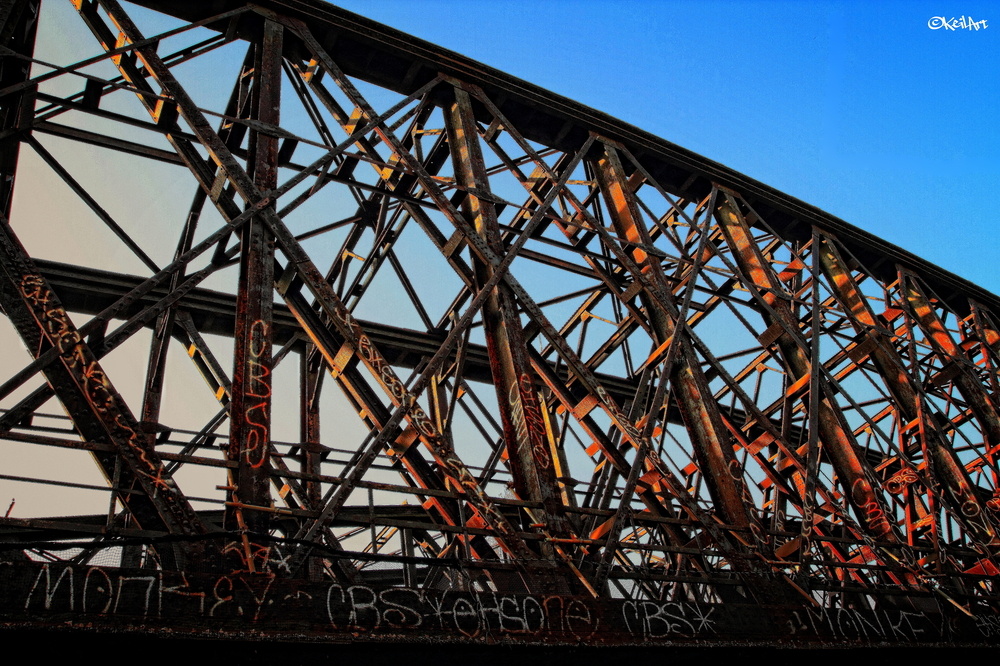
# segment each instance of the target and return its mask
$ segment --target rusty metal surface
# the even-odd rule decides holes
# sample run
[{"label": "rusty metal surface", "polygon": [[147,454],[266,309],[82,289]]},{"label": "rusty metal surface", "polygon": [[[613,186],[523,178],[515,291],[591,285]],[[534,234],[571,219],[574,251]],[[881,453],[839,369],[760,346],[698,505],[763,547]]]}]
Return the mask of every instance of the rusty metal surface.
[{"label": "rusty metal surface", "polygon": [[[0,6],[0,172],[0,300],[5,344],[27,349],[0,362],[0,482],[15,498],[0,521],[0,628],[25,631],[55,627],[164,636],[484,645],[989,645],[999,630],[1000,299],[822,212],[625,124],[450,53],[314,0],[138,2],[179,22],[105,0],[74,0],[80,60],[63,62],[34,43],[38,3],[25,0]],[[39,193],[71,197],[43,216]]]}]

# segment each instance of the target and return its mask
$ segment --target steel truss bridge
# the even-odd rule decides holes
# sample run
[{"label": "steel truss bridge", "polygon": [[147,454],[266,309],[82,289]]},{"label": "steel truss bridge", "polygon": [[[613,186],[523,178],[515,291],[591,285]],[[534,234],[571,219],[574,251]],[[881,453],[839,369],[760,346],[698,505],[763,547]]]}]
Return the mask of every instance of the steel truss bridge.
[{"label": "steel truss bridge", "polygon": [[990,643],[999,631],[1000,298],[789,196],[627,124],[448,51],[316,0],[71,0],[0,1],[0,291],[6,351],[0,366],[0,487],[14,499],[0,522],[0,622],[7,631],[59,628],[138,635],[317,641],[431,641],[464,645],[945,645]]}]

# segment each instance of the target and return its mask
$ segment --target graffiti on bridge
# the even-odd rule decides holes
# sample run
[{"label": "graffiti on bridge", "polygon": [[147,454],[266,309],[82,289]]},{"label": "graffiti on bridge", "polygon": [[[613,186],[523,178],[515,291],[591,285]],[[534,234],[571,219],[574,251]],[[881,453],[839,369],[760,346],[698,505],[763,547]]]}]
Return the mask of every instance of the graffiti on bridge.
[{"label": "graffiti on bridge", "polygon": [[210,575],[38,563],[3,563],[0,567],[0,624],[63,621],[114,628],[135,626],[204,632],[253,631],[265,636],[304,635],[319,639],[370,638],[427,638],[445,641],[534,641],[542,643],[627,643],[709,641],[739,636],[748,641],[874,641],[898,644],[985,641],[1000,634],[1000,618],[891,609],[820,608],[763,610],[755,605],[711,604],[677,601],[595,599],[560,595],[479,593],[292,580],[265,574]]}]

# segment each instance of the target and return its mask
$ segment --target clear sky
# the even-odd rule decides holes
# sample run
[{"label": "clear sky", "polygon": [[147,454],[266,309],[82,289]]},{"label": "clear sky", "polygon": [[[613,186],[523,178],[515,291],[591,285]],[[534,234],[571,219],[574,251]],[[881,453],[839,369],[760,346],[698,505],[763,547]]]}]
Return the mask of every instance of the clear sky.
[{"label": "clear sky", "polygon": [[[464,0],[343,0],[335,4],[460,53],[615,116],[817,206],[996,293],[1000,291],[1000,249],[994,211],[1000,192],[1000,133],[997,123],[1000,94],[1000,3],[975,1],[902,2],[590,0],[514,0],[500,3]],[[928,20],[938,17],[986,19],[985,29],[929,29]]]}]

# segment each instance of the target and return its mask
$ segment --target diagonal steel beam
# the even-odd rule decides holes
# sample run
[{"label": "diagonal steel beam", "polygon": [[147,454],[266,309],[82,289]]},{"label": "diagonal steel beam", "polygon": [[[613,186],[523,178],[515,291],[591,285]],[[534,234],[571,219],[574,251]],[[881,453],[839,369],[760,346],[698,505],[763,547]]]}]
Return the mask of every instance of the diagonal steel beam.
[{"label": "diagonal steel beam", "polygon": [[[658,298],[654,300],[645,289],[639,292],[648,318],[657,336],[655,344],[676,346],[678,359],[669,371],[672,388],[677,396],[699,465],[708,484],[710,493],[726,522],[748,530],[753,526],[755,536],[763,536],[763,530],[749,510],[741,467],[733,454],[733,446],[708,387],[708,383],[685,334],[678,331],[675,323],[681,318],[670,287],[666,284],[659,262],[653,261],[648,253],[636,248],[632,253],[637,269],[646,274],[656,283]],[[596,164],[596,175],[614,225],[619,234],[633,241],[651,245],[648,231],[643,227],[639,211],[617,152],[611,144],[603,143],[603,153]]]},{"label": "diagonal steel beam", "polygon": [[919,278],[911,272],[900,268],[900,287],[903,306],[912,316],[924,333],[929,344],[944,365],[956,371],[953,380],[978,420],[990,449],[1000,448],[1000,414],[993,400],[975,375],[975,365],[953,339],[944,322],[934,309],[920,284]]},{"label": "diagonal steel beam", "polygon": [[[470,501],[486,523],[493,526],[502,545],[528,560],[530,551],[503,514],[499,512],[462,462],[453,455],[426,414],[416,403],[416,396],[410,393],[349,312],[275,213],[260,207],[259,212],[284,253],[288,256],[291,270],[322,306],[327,321],[372,374],[397,408],[402,407],[405,416],[434,455],[439,465],[457,486],[465,490]],[[164,108],[173,108],[183,118],[240,196],[252,206],[265,202],[265,198],[211,127],[207,120],[156,54],[155,48],[147,46],[135,49],[146,70],[169,97],[169,102],[154,93],[157,103],[150,103],[147,95],[140,95],[150,112],[157,118]],[[337,367],[336,357],[343,344],[334,345],[325,324],[317,331],[317,322],[300,309],[296,314],[332,367]],[[99,0],[121,31],[121,39],[135,43],[143,40],[141,33],[115,0]],[[190,158],[192,148],[175,139],[173,143],[197,176],[204,173],[197,160]],[[95,22],[95,13],[89,4],[81,11],[99,37],[108,30]],[[232,201],[220,198],[214,200],[224,216],[233,216]],[[278,278],[275,287],[287,299],[291,282]],[[200,178],[202,185],[212,191],[212,185]],[[373,115],[372,123],[381,122]],[[276,276],[282,276],[283,271],[276,271]],[[110,40],[104,39],[106,49]]]},{"label": "diagonal steel beam", "polygon": [[[455,224],[463,240],[476,250],[482,261],[492,265],[499,276],[498,269],[513,257],[513,248],[509,250],[504,261],[497,258],[441,191],[433,179],[381,121],[376,130],[397,156],[416,176],[449,220]],[[586,412],[600,405],[613,416],[617,416],[616,426],[620,428],[631,427],[633,433],[638,433],[617,406],[609,407],[607,400],[611,398],[603,388],[597,388],[596,380],[558,334],[520,284],[508,273],[503,273],[503,278],[516,295],[520,304],[527,309],[529,315],[542,329],[553,344],[559,347],[564,356],[568,358],[575,374],[583,373],[598,396],[604,397],[606,401],[587,401],[588,409],[578,415],[584,417]],[[364,117],[373,118],[377,116],[315,41],[302,25],[290,24],[292,28],[297,28],[308,46],[312,49],[313,58],[331,75],[360,111]],[[553,181],[560,183],[549,194],[553,197],[559,193],[565,179],[552,176]],[[453,250],[450,242],[446,248],[443,243],[438,245],[447,258],[451,259]],[[660,465],[664,472],[654,472],[660,479],[665,479],[671,475]],[[544,208],[534,213],[533,222],[540,222]],[[674,483],[675,495],[684,496],[679,483]],[[570,405],[571,411],[578,412],[580,405]],[[692,515],[703,516],[699,510],[692,509]],[[713,523],[707,527],[715,532],[719,535]],[[424,222],[429,225],[429,221],[424,218]]]},{"label": "diagonal steel beam", "polygon": [[[734,258],[745,278],[747,286],[756,289],[755,297],[768,307],[762,314],[769,331],[773,331],[783,360],[795,382],[808,382],[812,372],[820,373],[820,368],[812,368],[809,357],[804,350],[810,348],[803,342],[799,322],[790,308],[788,295],[754,241],[746,221],[732,195],[720,196],[716,211],[716,218]],[[818,405],[819,412],[812,415],[817,421],[824,449],[829,454],[844,487],[845,496],[870,535],[893,542],[898,541],[888,518],[884,499],[874,490],[873,473],[866,461],[857,454],[858,447],[845,423],[844,418],[831,399],[824,381],[820,381],[823,395]]]},{"label": "diagonal steel beam", "polygon": [[[483,305],[483,316],[488,350],[509,459],[516,489],[521,497],[541,502],[545,508],[542,520],[553,534],[567,539],[571,534],[554,471],[553,458],[539,404],[524,335],[513,294],[505,284],[499,284]],[[490,186],[469,95],[462,88],[454,88],[455,101],[445,109],[446,127],[451,147],[457,185],[490,196]],[[504,253],[495,206],[490,200],[470,193],[463,202],[463,209],[479,235],[498,256]],[[492,267],[477,260],[474,267],[479,284],[486,284],[494,274]]]},{"label": "diagonal steel beam", "polygon": [[[151,445],[151,441],[116,390],[92,351],[68,316],[65,310],[18,240],[5,217],[0,217],[0,270],[5,309],[28,347],[36,356],[49,348],[58,349],[58,360],[44,368],[47,379],[69,412],[80,434],[88,439],[114,445],[116,456],[96,455],[98,462],[108,480],[116,478],[115,457],[125,464],[125,479],[119,479],[118,486],[141,489],[141,494],[125,493],[119,497],[140,527],[163,529],[173,535],[197,539],[209,531],[203,524]],[[163,548],[164,566],[181,567],[188,561],[205,557],[204,544],[196,540],[178,543],[174,550]]]},{"label": "diagonal steel beam", "polygon": [[956,518],[966,526],[975,541],[983,545],[991,545],[997,538],[987,514],[973,490],[971,482],[952,448],[934,420],[928,417],[929,410],[920,387],[907,370],[893,343],[893,336],[876,318],[832,239],[825,237],[817,249],[822,268],[835,298],[840,302],[852,325],[859,334],[871,340],[869,355],[882,376],[906,427],[911,430],[917,423],[932,460],[934,477],[942,482],[945,491],[944,495]]}]

